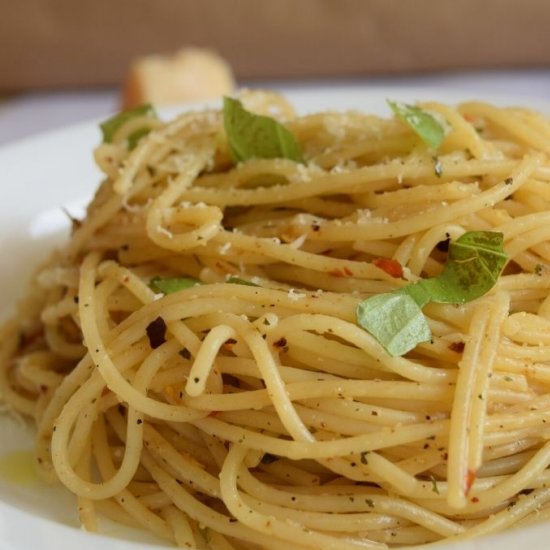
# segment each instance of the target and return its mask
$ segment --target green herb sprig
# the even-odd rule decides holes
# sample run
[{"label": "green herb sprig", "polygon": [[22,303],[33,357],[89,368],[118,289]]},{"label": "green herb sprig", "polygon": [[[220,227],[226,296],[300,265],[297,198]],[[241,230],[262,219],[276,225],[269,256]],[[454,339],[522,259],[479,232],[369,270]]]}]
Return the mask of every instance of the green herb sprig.
[{"label": "green herb sprig", "polygon": [[[103,139],[103,143],[112,143],[116,133],[125,123],[134,118],[139,117],[149,117],[157,119],[158,115],[152,105],[148,103],[129,110],[121,112],[100,124],[100,128],[102,132]],[[128,150],[132,150],[143,137],[149,133],[150,128],[144,127],[136,130],[127,137]]]},{"label": "green herb sprig", "polygon": [[445,138],[446,129],[434,116],[420,108],[415,106],[403,103],[386,100],[395,115],[404,122],[432,149],[437,150]]},{"label": "green herb sprig", "polygon": [[389,293],[380,294],[360,302],[356,309],[356,319],[358,324],[372,334],[391,356],[402,356],[420,343],[432,340],[432,335],[422,309],[429,302],[461,304],[471,301],[487,293],[495,284],[507,261],[507,257],[503,249],[503,233],[485,231],[470,231],[449,244],[447,263],[439,276],[413,283]]},{"label": "green herb sprig", "polygon": [[240,101],[226,96],[223,102],[224,124],[230,149],[235,162],[242,162],[254,158],[285,158],[301,163],[305,163],[297,139],[287,128],[271,117],[255,114],[246,110]]}]

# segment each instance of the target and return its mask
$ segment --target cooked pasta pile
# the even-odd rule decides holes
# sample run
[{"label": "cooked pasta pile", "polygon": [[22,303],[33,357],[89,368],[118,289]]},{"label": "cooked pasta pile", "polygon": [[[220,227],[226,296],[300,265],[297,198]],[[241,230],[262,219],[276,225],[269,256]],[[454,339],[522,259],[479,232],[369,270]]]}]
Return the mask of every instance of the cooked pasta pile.
[{"label": "cooked pasta pile", "polygon": [[[79,498],[79,517],[86,530],[97,530],[100,516],[149,530],[177,546],[204,549],[345,549],[405,546],[484,535],[550,518],[550,211],[550,122],[532,111],[473,102],[451,107],[434,102],[418,105],[447,127],[443,142],[434,151],[400,117],[382,118],[355,112],[328,112],[296,117],[282,98],[253,92],[241,99],[248,110],[276,116],[295,138],[304,159],[254,158],[236,163],[227,140],[222,110],[194,111],[165,124],[145,111],[123,120],[95,153],[105,178],[81,222],[75,221],[70,241],[39,269],[28,295],[1,334],[1,385],[4,402],[36,421],[36,462],[42,478],[62,483]],[[449,244],[467,231],[502,232],[508,263],[490,292],[465,304],[430,303],[423,309],[433,337],[402,356],[393,356],[355,319],[360,301],[442,273]]]}]

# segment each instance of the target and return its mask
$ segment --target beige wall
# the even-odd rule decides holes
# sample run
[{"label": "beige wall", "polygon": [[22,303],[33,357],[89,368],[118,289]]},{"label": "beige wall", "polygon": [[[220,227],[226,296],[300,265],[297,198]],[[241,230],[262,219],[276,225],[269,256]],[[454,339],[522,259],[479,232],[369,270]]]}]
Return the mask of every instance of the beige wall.
[{"label": "beige wall", "polygon": [[132,57],[153,52],[169,52],[186,45],[208,46],[214,48],[230,62],[239,78],[377,74],[407,71],[464,68],[550,65],[550,1],[544,0],[0,0],[0,89],[7,90],[35,87],[110,85],[120,81]]}]

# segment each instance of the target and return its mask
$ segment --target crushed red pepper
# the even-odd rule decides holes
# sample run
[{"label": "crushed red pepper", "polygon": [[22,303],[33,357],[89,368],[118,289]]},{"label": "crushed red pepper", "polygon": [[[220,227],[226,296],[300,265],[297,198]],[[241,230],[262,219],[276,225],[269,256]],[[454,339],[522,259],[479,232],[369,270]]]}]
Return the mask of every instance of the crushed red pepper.
[{"label": "crushed red pepper", "polygon": [[400,263],[393,259],[380,257],[382,258],[375,258],[372,263],[377,267],[382,270],[389,275],[394,278],[403,278],[403,268]]}]

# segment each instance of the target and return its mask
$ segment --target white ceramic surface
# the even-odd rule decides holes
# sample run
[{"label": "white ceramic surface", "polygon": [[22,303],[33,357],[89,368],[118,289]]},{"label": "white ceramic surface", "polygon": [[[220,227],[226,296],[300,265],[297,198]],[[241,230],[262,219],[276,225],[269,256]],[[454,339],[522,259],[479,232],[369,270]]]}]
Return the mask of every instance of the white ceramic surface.
[{"label": "white ceramic surface", "polygon": [[[100,181],[100,174],[93,164],[92,150],[100,138],[97,120],[20,141],[0,149],[0,185],[7,200],[0,202],[0,320],[6,319],[24,290],[31,270],[68,236],[69,221],[63,209],[78,216]],[[29,549],[56,550],[70,549],[91,550],[100,544],[103,550],[133,550],[159,548],[158,543],[149,534],[124,529],[107,522],[102,523],[102,532],[109,536],[94,535],[81,531],[77,522],[75,499],[61,487],[49,487],[34,479],[22,484],[13,484],[0,476],[0,550],[25,550]],[[432,99],[451,103],[476,98],[485,99],[498,104],[522,104],[522,97],[483,96],[422,88],[359,88],[355,86],[315,90],[293,91],[287,94],[301,113],[327,109],[354,109],[390,115],[385,98],[411,102]],[[547,549],[550,536],[550,525],[538,525],[531,528],[471,542],[441,546],[449,550],[515,550],[521,545],[532,550]],[[30,449],[32,445],[32,430],[7,413],[0,413],[0,456],[10,452]],[[531,102],[530,106],[550,113],[550,104]],[[171,110],[166,117],[179,110]]]}]

